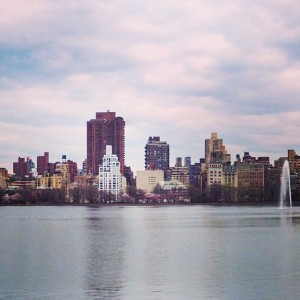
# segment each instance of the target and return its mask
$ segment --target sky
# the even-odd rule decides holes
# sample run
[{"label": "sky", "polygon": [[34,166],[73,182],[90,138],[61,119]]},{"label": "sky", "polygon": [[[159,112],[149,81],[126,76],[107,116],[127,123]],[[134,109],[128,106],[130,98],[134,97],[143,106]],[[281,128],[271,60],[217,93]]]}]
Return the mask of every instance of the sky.
[{"label": "sky", "polygon": [[269,156],[272,161],[286,155],[289,148],[300,152],[300,2],[296,0],[227,0],[144,1],[128,0],[70,0],[66,1],[48,0],[0,0],[0,166],[12,171],[13,162],[19,157],[31,157],[35,163],[37,156],[49,151],[51,162],[61,161],[62,154],[81,165],[86,156],[86,121],[95,118],[95,112],[111,110],[126,121],[125,164],[131,166],[134,172],[144,169],[144,148],[149,136],[159,136],[170,144],[170,165],[174,166],[176,157],[190,156],[193,164],[204,156],[204,141],[216,131],[234,160],[236,155],[249,151],[252,156]]}]

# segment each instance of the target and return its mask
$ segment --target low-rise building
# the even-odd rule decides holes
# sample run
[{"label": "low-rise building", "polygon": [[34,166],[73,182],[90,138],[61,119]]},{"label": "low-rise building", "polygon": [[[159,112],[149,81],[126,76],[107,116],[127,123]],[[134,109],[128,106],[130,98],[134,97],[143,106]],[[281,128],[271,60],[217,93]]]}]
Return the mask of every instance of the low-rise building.
[{"label": "low-rise building", "polygon": [[34,180],[17,180],[12,182],[11,183],[11,187],[15,187],[16,189],[20,189],[29,190],[34,189],[36,186],[36,181]]},{"label": "low-rise building", "polygon": [[154,188],[158,185],[159,182],[164,180],[164,171],[162,170],[145,170],[143,171],[137,171],[136,182],[136,188],[144,191],[149,193],[153,192]]},{"label": "low-rise building", "polygon": [[172,180],[168,181],[161,181],[160,180],[159,185],[162,189],[162,190],[167,191],[186,190],[187,190],[187,187],[181,182],[177,180]]},{"label": "low-rise building", "polygon": [[189,193],[188,187],[186,186],[181,182],[177,180],[171,180],[169,181],[161,181],[160,180],[159,185],[161,189],[162,190],[160,195],[164,200],[165,203],[187,203],[191,201]]}]

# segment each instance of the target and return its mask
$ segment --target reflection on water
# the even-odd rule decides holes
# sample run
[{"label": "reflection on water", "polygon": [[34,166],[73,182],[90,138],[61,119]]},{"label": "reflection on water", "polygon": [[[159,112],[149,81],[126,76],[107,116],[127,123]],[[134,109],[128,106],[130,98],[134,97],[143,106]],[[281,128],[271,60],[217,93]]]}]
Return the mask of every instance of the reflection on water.
[{"label": "reflection on water", "polygon": [[88,299],[97,299],[101,298],[114,299],[118,298],[123,287],[120,275],[122,269],[125,238],[124,228],[122,217],[117,213],[107,210],[105,214],[99,214],[99,209],[88,209],[88,216],[86,220],[86,231],[88,234],[88,248],[86,260],[87,260],[87,272],[85,277],[86,293]]},{"label": "reflection on water", "polygon": [[101,207],[97,208],[81,207],[0,207],[0,214],[0,299],[208,299],[297,299],[300,292],[299,282],[300,276],[300,257],[298,249],[300,244],[300,210],[296,208],[281,210],[269,207],[223,207],[195,206],[169,207]]}]

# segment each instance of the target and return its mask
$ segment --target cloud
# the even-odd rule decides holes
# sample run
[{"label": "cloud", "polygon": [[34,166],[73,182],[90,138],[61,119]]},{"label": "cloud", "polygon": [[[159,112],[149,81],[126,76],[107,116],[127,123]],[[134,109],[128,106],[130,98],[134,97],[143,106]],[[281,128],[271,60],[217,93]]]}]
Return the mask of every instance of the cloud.
[{"label": "cloud", "polygon": [[286,155],[287,148],[294,148],[300,152],[300,142],[294,137],[300,126],[299,95],[300,65],[299,61],[300,19],[300,4],[296,0],[251,2],[233,0],[225,2],[215,1],[156,1],[149,3],[134,1],[84,1],[72,0],[67,3],[47,0],[35,1],[4,1],[0,5],[0,102],[1,138],[0,165],[10,168],[18,156],[37,156],[48,150],[53,160],[58,160],[63,153],[80,164],[86,156],[86,121],[95,117],[95,111],[114,111],[126,120],[126,163],[132,166],[135,171],[144,167],[144,148],[149,136],[158,135],[171,145],[171,166],[177,156],[191,156],[194,162],[204,155],[204,139],[210,137],[210,133],[217,131],[232,155],[248,150],[254,153],[269,155],[274,159]]}]

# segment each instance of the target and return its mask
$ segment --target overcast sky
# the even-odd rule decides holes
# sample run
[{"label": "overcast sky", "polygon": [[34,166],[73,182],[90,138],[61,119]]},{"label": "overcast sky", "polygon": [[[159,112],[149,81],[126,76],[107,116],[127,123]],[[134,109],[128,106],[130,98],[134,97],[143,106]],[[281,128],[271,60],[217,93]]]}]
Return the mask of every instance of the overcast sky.
[{"label": "overcast sky", "polygon": [[19,157],[32,157],[36,163],[36,156],[48,151],[51,162],[60,161],[62,154],[81,165],[86,156],[86,121],[94,118],[97,111],[114,111],[126,120],[126,165],[130,165],[135,172],[144,168],[144,148],[149,136],[159,136],[170,144],[171,166],[175,164],[175,157],[191,156],[193,164],[204,156],[204,139],[210,138],[211,132],[218,132],[232,157],[246,151],[255,156],[270,156],[271,161],[287,154],[287,149],[294,149],[300,153],[300,2],[296,0],[228,0],[143,1],[131,0],[70,0],[66,1],[48,0],[0,0],[0,166],[12,170],[12,163]]}]

